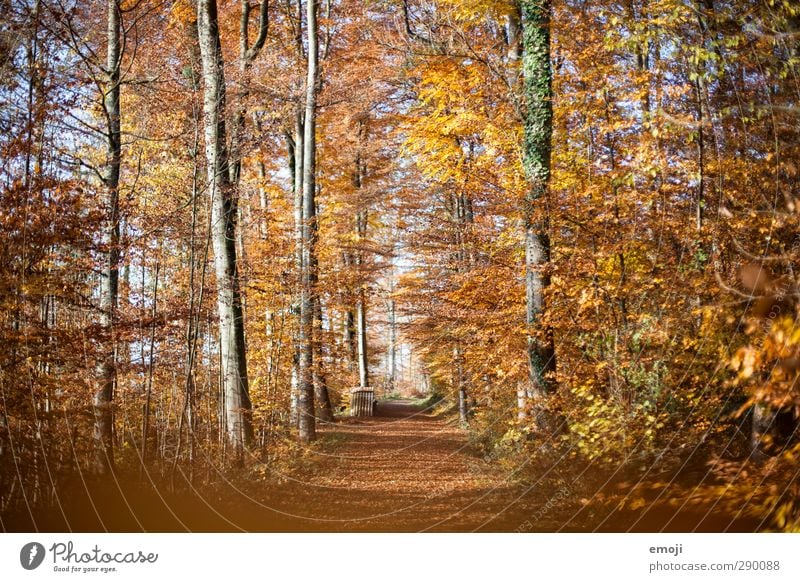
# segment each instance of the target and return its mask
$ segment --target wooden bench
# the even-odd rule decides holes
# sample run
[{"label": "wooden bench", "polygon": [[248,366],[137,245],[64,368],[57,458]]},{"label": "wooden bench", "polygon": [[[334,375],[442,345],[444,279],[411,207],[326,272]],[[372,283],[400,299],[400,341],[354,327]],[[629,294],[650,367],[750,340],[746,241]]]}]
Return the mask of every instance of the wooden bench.
[{"label": "wooden bench", "polygon": [[374,389],[370,388],[355,387],[350,390],[350,416],[373,416],[376,401]]}]

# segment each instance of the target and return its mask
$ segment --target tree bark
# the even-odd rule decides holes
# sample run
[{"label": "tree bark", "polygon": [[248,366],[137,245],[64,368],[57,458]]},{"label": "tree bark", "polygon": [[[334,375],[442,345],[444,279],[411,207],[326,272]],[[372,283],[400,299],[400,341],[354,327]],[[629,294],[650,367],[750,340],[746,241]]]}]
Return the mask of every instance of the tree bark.
[{"label": "tree bark", "polygon": [[514,3],[513,10],[506,16],[505,29],[505,39],[507,46],[508,72],[507,76],[509,85],[515,98],[514,101],[519,112],[519,101],[517,97],[519,83],[521,75],[519,64],[522,54],[521,10],[518,3]]},{"label": "tree bark", "polygon": [[198,0],[198,30],[204,86],[204,127],[208,190],[211,197],[212,223],[212,236],[217,292],[220,344],[220,356],[225,434],[237,463],[242,463],[245,449],[252,440],[251,414],[244,337],[244,330],[235,241],[237,211],[235,189],[229,180],[229,161],[226,147],[224,66],[220,43],[216,0]]},{"label": "tree bark", "polygon": [[461,345],[457,343],[453,350],[454,363],[455,367],[454,372],[454,383],[458,397],[459,422],[462,427],[466,428],[469,424],[469,406],[468,397],[464,375],[464,357]]},{"label": "tree bark", "polygon": [[366,311],[365,302],[366,300],[364,286],[359,291],[359,297],[356,310],[357,328],[358,359],[359,377],[359,384],[361,388],[365,388],[369,387],[369,374],[368,357]]},{"label": "tree bark", "polygon": [[260,5],[257,38],[251,47],[250,42],[249,28],[251,8],[250,0],[241,0],[241,9],[239,39],[239,49],[240,89],[237,98],[235,119],[232,133],[229,169],[231,183],[237,186],[241,178],[242,160],[242,149],[246,128],[246,101],[249,94],[249,78],[251,65],[265,43],[269,28],[269,15],[268,0],[262,0]]},{"label": "tree bark", "polygon": [[158,301],[158,290],[160,270],[160,263],[158,258],[156,259],[153,288],[153,304],[151,312],[151,325],[149,343],[149,358],[147,376],[145,386],[145,401],[143,414],[142,441],[141,455],[142,469],[144,469],[147,463],[148,441],[150,430],[150,419],[152,395],[153,379],[155,360],[154,354],[156,330],[156,320]]},{"label": "tree bark", "polygon": [[314,401],[313,360],[314,299],[316,291],[316,229],[314,223],[316,219],[316,205],[315,201],[316,189],[316,142],[315,138],[316,120],[318,65],[318,39],[317,18],[318,0],[309,0],[307,4],[308,49],[303,154],[303,208],[302,241],[303,256],[300,309],[300,343],[299,380],[298,394],[299,436],[301,442],[311,442],[316,436]]},{"label": "tree bark", "polygon": [[298,427],[299,415],[298,409],[299,403],[299,387],[301,348],[300,298],[303,274],[303,225],[304,221],[303,202],[303,174],[304,138],[304,128],[303,113],[299,104],[295,113],[294,128],[294,176],[293,180],[294,208],[294,240],[295,248],[294,265],[297,284],[293,310],[297,317],[294,329],[290,395],[290,422],[293,427]]},{"label": "tree bark", "polygon": [[[359,375],[359,385],[362,389],[370,386],[368,356],[366,305],[367,288],[365,280],[363,251],[360,247],[366,237],[368,222],[368,208],[360,199],[355,218],[355,235],[356,239],[355,264],[359,272],[360,283],[357,294],[355,315],[356,325],[357,358]],[[362,156],[361,148],[367,138],[367,128],[366,117],[362,117],[358,126],[358,136],[359,144],[355,159],[355,166],[352,181],[354,188],[358,191],[362,188],[366,172],[366,166]]]},{"label": "tree bark", "polygon": [[[294,224],[296,293],[293,306],[293,311],[297,316],[294,329],[290,395],[290,425],[299,429],[300,369],[302,335],[301,337],[300,301],[303,273],[303,225],[304,221],[303,202],[303,190],[305,143],[304,138],[305,127],[303,106],[298,98],[295,112],[294,127],[294,170],[293,183],[294,205]],[[301,0],[296,0],[294,18],[296,55],[301,62],[305,56],[302,34],[303,8]]]},{"label": "tree bark", "polygon": [[[467,232],[474,219],[470,197],[464,193],[453,193],[451,201],[451,218],[455,226],[455,242],[457,249],[454,259],[454,265],[456,273],[461,274],[468,272],[473,266],[473,259],[472,254],[468,249]],[[464,367],[465,361],[461,338],[456,336],[453,351],[453,368],[454,387],[458,396],[459,414],[460,423],[462,427],[467,427],[469,423],[470,407],[468,395],[469,387],[465,374]]]},{"label": "tree bark", "polygon": [[[368,345],[367,340],[366,299],[367,291],[366,284],[362,281],[359,285],[356,304],[356,317],[357,355],[359,375],[359,387],[364,388],[369,387]],[[367,210],[363,209],[356,214],[356,244],[360,244],[366,235],[368,215]],[[356,264],[359,270],[363,271],[363,257],[361,249],[356,249]],[[361,186],[361,165],[359,159],[358,168],[358,186]],[[364,272],[359,272],[360,277],[364,278]]]},{"label": "tree bark", "polygon": [[314,309],[314,317],[315,321],[314,326],[314,372],[313,372],[315,396],[317,418],[323,422],[330,423],[334,421],[333,410],[327,385],[326,375],[322,365],[323,360],[322,355],[322,305],[319,294],[315,294]]},{"label": "tree bark", "polygon": [[[202,181],[200,174],[201,166],[199,154],[201,114],[195,104],[199,85],[201,63],[196,17],[193,25],[186,28],[186,40],[189,46],[189,69],[191,73],[193,142],[191,147],[192,169],[191,210],[191,223],[189,247],[189,286],[188,309],[189,315],[186,328],[186,353],[184,379],[184,399],[178,423],[178,440],[170,474],[175,474],[183,445],[183,428],[187,427],[188,478],[190,482],[194,482],[194,461],[196,457],[195,418],[195,393],[196,389],[195,372],[204,293],[207,261],[210,244],[210,229],[206,230],[202,259],[198,261],[196,241],[198,226],[198,210],[200,185]],[[199,297],[196,283],[198,267],[200,270]]]},{"label": "tree bark", "polygon": [[390,290],[391,296],[388,303],[388,317],[389,337],[388,354],[386,388],[388,392],[393,392],[396,386],[397,368],[397,329],[396,302],[393,297],[395,289],[394,274],[390,274]]},{"label": "tree bark", "polygon": [[104,90],[104,106],[107,126],[106,141],[106,166],[103,178],[105,190],[105,212],[102,236],[103,240],[103,264],[101,274],[100,303],[100,323],[105,341],[102,354],[96,370],[97,386],[93,399],[94,410],[95,468],[98,473],[103,474],[114,470],[113,423],[113,412],[112,407],[116,374],[114,326],[118,301],[120,242],[120,221],[119,194],[121,154],[120,103],[120,79],[122,48],[121,37],[121,14],[119,0],[107,0],[107,37],[106,82]]},{"label": "tree bark", "polygon": [[529,387],[524,406],[519,412],[520,418],[525,418],[532,403],[536,409],[537,422],[544,423],[542,401],[554,388],[555,357],[552,331],[549,326],[539,329],[545,308],[545,291],[550,282],[548,273],[550,250],[548,205],[551,157],[552,119],[552,73],[550,55],[550,26],[551,0],[522,0],[523,79],[525,102],[524,168],[530,185],[524,205],[526,296],[527,349],[529,374]]},{"label": "tree bark", "polygon": [[355,311],[350,307],[344,312],[343,337],[343,341],[345,346],[347,358],[347,364],[348,370],[352,372],[357,359],[357,355],[355,327]]}]

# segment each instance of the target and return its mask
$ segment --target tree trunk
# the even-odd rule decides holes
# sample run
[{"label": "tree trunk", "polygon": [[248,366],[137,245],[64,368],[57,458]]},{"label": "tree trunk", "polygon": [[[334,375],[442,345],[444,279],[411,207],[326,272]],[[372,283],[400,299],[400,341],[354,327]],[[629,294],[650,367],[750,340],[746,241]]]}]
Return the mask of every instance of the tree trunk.
[{"label": "tree trunk", "polygon": [[303,202],[303,181],[304,129],[303,114],[298,103],[295,116],[293,160],[294,164],[293,192],[294,196],[294,237],[295,249],[294,264],[297,284],[293,310],[297,315],[296,324],[294,328],[290,399],[290,422],[293,427],[297,427],[299,419],[298,409],[299,403],[300,352],[301,346],[300,298],[303,274],[303,225],[304,221]]},{"label": "tree trunk", "polygon": [[359,379],[359,384],[361,388],[365,388],[369,387],[368,351],[367,343],[366,330],[367,323],[366,322],[365,291],[363,287],[359,290],[359,297],[356,310],[357,328],[358,359]]},{"label": "tree trunk", "polygon": [[102,236],[104,249],[100,295],[100,323],[106,343],[97,366],[97,387],[93,399],[95,425],[94,436],[96,443],[95,470],[101,474],[114,470],[113,431],[113,413],[112,406],[116,374],[114,324],[118,300],[120,241],[119,191],[121,156],[120,103],[120,78],[122,46],[121,39],[121,16],[119,0],[107,0],[107,60],[106,65],[107,79],[104,98],[104,103],[107,119],[106,150],[107,162],[103,179],[105,188],[105,212]]},{"label": "tree trunk", "polygon": [[542,401],[554,388],[553,374],[555,365],[552,330],[548,328],[538,330],[545,308],[544,294],[549,282],[550,249],[548,211],[547,207],[550,175],[552,124],[552,74],[550,56],[550,18],[551,8],[549,0],[522,0],[523,73],[525,102],[525,133],[523,154],[525,171],[530,185],[524,206],[526,293],[526,321],[528,328],[527,346],[530,388],[520,415],[524,417],[532,403],[536,407],[537,422],[544,423]]},{"label": "tree trunk", "polygon": [[[303,204],[303,188],[305,147],[304,134],[305,128],[303,107],[298,98],[295,112],[294,127],[294,172],[293,183],[294,205],[294,222],[296,293],[294,300],[293,311],[297,316],[294,329],[290,395],[290,425],[299,429],[299,419],[301,340],[300,301],[303,273],[303,225],[304,221]],[[298,60],[302,61],[305,56],[302,35],[302,25],[303,17],[302,0],[296,0],[294,20],[296,27],[295,44]]]},{"label": "tree trunk", "polygon": [[[196,389],[195,374],[204,293],[207,261],[210,244],[210,229],[206,230],[202,259],[198,260],[196,242],[198,228],[199,192],[202,180],[200,173],[201,167],[199,153],[201,117],[196,107],[192,107],[193,144],[191,149],[192,167],[191,211],[191,223],[189,249],[189,277],[188,318],[186,330],[186,354],[184,378],[184,399],[178,423],[177,445],[172,464],[171,475],[175,475],[183,444],[183,428],[187,427],[188,478],[190,482],[194,482],[194,467],[196,439],[195,430],[195,393]],[[186,28],[186,40],[191,48],[189,52],[189,69],[191,73],[191,85],[194,101],[199,85],[201,62],[196,18],[192,26]],[[196,284],[198,267],[200,270],[200,282]],[[197,289],[199,285],[199,298]]]},{"label": "tree trunk", "polygon": [[315,140],[318,64],[317,0],[309,0],[307,4],[308,56],[303,154],[303,205],[302,244],[303,254],[300,311],[300,348],[298,401],[299,427],[299,437],[302,443],[314,440],[316,436],[314,401],[313,358],[314,300],[316,290],[316,229],[314,225],[316,218],[316,174],[316,144]]},{"label": "tree trunk", "polygon": [[[506,29],[507,55],[509,67],[509,83],[512,88],[516,88],[520,79],[519,63],[522,53],[521,15],[519,6],[515,5],[516,10],[506,16]],[[517,409],[517,416],[519,421],[523,421],[527,418],[528,410],[528,406],[529,382],[522,382],[517,385],[516,393]],[[526,292],[527,290],[527,276],[526,278]]]},{"label": "tree trunk", "polygon": [[239,39],[239,47],[240,90],[237,96],[236,109],[231,140],[231,147],[229,167],[230,178],[231,184],[238,185],[241,177],[243,153],[242,149],[246,128],[246,101],[250,91],[249,84],[250,69],[253,61],[265,43],[268,32],[269,22],[268,0],[262,0],[260,7],[257,38],[251,47],[250,43],[249,28],[251,7],[250,0],[241,0],[241,9]]},{"label": "tree trunk", "polygon": [[315,317],[314,332],[313,331],[314,339],[314,382],[315,398],[317,413],[317,417],[320,421],[329,423],[334,421],[333,410],[327,385],[326,376],[322,364],[323,360],[322,355],[322,304],[319,295],[316,293],[314,304]]},{"label": "tree trunk", "polygon": [[[367,340],[366,302],[367,288],[365,281],[363,250],[359,247],[366,237],[368,221],[368,211],[364,203],[360,199],[355,218],[356,242],[355,261],[359,274],[360,282],[356,300],[357,354],[359,377],[359,387],[364,388],[369,387],[368,347]],[[366,172],[366,166],[360,149],[367,137],[367,128],[366,117],[362,117],[359,123],[358,129],[359,149],[356,154],[354,172],[352,182],[357,191],[362,188]]]},{"label": "tree trunk", "polygon": [[153,288],[153,304],[151,312],[151,325],[149,343],[149,352],[147,377],[145,384],[145,401],[143,415],[142,436],[141,455],[142,469],[145,468],[147,461],[147,445],[148,443],[152,395],[153,379],[155,360],[154,354],[156,330],[156,320],[158,301],[158,291],[160,268],[160,263],[158,258],[156,259]]},{"label": "tree trunk", "polygon": [[[318,363],[319,359],[317,357],[314,373],[314,385],[316,409],[316,416],[319,421],[326,423],[330,423],[334,422],[333,409],[328,390],[326,376],[323,370],[319,367]],[[319,355],[318,351],[315,357]]]},{"label": "tree trunk", "polygon": [[347,365],[349,371],[353,371],[355,363],[357,359],[356,337],[355,330],[355,322],[356,318],[353,308],[348,308],[344,314],[343,336],[347,357]]},{"label": "tree trunk", "polygon": [[464,359],[463,350],[458,343],[453,350],[455,368],[454,373],[454,382],[458,398],[459,420],[461,426],[465,428],[469,426],[469,405],[463,367]]},{"label": "tree trunk", "polygon": [[[455,273],[462,274],[468,272],[472,266],[472,253],[468,251],[467,233],[474,218],[471,208],[471,201],[468,195],[463,193],[454,193],[451,199],[451,219],[455,227],[455,244],[457,248],[454,258]],[[459,413],[459,419],[462,427],[467,427],[469,423],[470,410],[468,396],[468,384],[465,378],[464,366],[465,362],[462,345],[462,339],[456,335],[453,351],[453,384],[458,397]]]},{"label": "tree trunk", "polygon": [[[367,335],[366,306],[366,284],[362,281],[359,286],[356,304],[356,313],[357,355],[359,375],[359,387],[364,388],[369,387],[368,352]],[[365,209],[358,212],[356,216],[356,244],[361,244],[366,235],[367,225],[367,213]],[[361,249],[356,249],[356,264],[360,272],[359,276],[363,279],[363,257]],[[361,163],[358,159],[358,185],[361,186]]]},{"label": "tree trunk", "polygon": [[212,222],[212,236],[217,292],[220,344],[220,358],[226,438],[237,463],[243,463],[244,451],[252,439],[251,406],[249,395],[242,311],[235,241],[236,219],[237,215],[235,189],[229,180],[225,122],[225,83],[218,25],[216,0],[198,0],[198,30],[204,86],[204,117],[208,191],[211,198]]},{"label": "tree trunk", "polygon": [[[388,392],[393,392],[396,384],[397,368],[397,332],[396,309],[396,303],[394,299],[390,297],[388,305],[388,311],[389,341],[387,359],[388,357],[387,368],[387,384],[386,388]],[[394,281],[393,275],[390,284],[390,292],[394,294]]]},{"label": "tree trunk", "polygon": [[514,11],[506,15],[505,34],[506,32],[507,56],[511,65],[512,79],[518,79],[519,72],[516,65],[521,57],[522,52],[521,47],[521,21],[520,6],[514,5]]}]

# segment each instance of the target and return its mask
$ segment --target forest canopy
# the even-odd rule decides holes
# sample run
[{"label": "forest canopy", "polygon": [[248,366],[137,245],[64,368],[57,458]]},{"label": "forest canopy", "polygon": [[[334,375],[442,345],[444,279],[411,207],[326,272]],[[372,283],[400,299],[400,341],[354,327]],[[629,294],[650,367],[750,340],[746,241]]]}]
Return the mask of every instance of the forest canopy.
[{"label": "forest canopy", "polygon": [[150,475],[155,482],[209,484],[221,473],[268,480],[266,467],[292,464],[347,412],[353,389],[373,390],[379,402],[400,396],[428,398],[463,431],[479,457],[523,480],[533,475],[570,488],[570,504],[584,497],[629,511],[661,498],[666,487],[685,504],[707,504],[759,520],[759,529],[800,529],[798,470],[800,407],[800,286],[800,5],[785,0],[0,0],[0,515],[46,508],[76,475]]}]

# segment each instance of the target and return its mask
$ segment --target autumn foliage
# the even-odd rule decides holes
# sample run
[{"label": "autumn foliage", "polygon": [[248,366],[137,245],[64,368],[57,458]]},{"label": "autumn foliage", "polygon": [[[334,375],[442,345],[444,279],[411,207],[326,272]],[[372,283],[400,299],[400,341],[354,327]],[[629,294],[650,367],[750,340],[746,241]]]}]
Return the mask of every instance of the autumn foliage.
[{"label": "autumn foliage", "polygon": [[[754,517],[760,529],[800,529],[797,479],[800,358],[800,130],[800,7],[788,0],[708,0],[554,1],[551,8],[552,124],[550,172],[545,195],[531,204],[525,125],[529,115],[520,6],[515,0],[326,0],[319,3],[320,64],[317,118],[313,380],[340,412],[364,365],[379,396],[435,393],[468,433],[476,449],[520,479],[546,473],[592,503],[633,511],[663,496],[701,505],[711,499],[735,515]],[[297,268],[296,127],[306,92],[307,24],[294,2],[267,1],[269,23],[264,46],[248,66],[240,66],[240,3],[217,1],[226,97],[235,210],[235,243],[242,304],[253,434],[243,465],[236,464],[226,432],[204,124],[202,81],[195,2],[118,1],[124,38],[120,82],[119,291],[112,326],[102,326],[99,292],[104,243],[107,98],[104,25],[109,2],[0,1],[0,453],[0,512],[52,503],[52,489],[95,466],[96,426],[92,410],[98,365],[111,346],[114,356],[113,439],[117,472],[137,476],[144,468],[155,480],[208,483],[227,470],[258,474],[259,468],[293,462],[298,453],[296,396],[301,273]],[[536,268],[548,280],[537,324],[526,324],[526,219],[546,226],[550,260]],[[542,400],[523,400],[531,380],[526,341],[554,344],[556,366],[547,375],[554,389]],[[259,2],[250,2],[249,41],[256,36]],[[359,361],[359,310],[364,310],[364,359]]]}]

